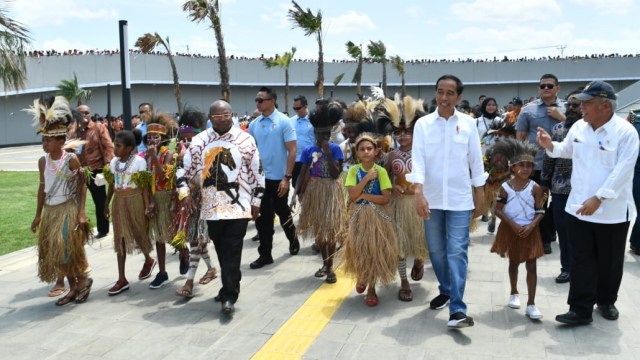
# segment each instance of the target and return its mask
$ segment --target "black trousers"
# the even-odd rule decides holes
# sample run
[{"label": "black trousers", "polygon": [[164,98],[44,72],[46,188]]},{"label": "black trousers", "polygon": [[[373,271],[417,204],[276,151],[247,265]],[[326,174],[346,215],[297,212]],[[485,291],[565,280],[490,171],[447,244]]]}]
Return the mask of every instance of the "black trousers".
[{"label": "black trousers", "polygon": [[294,188],[295,188],[299,176],[302,168],[302,163],[300,162],[295,162],[294,167],[292,173],[292,180],[291,187]]},{"label": "black trousers", "polygon": [[296,237],[295,232],[296,230],[291,217],[291,212],[288,203],[288,192],[282,197],[278,197],[278,186],[281,180],[273,180],[265,179],[265,192],[261,201],[260,211],[260,215],[256,221],[256,225],[260,239],[260,243],[258,250],[260,256],[272,259],[272,252],[274,229],[274,214],[277,214],[281,225],[289,242],[292,242]]},{"label": "black trousers", "polygon": [[220,267],[220,272],[222,287],[219,291],[219,295],[222,301],[230,301],[235,304],[239,296],[240,288],[241,272],[240,268],[243,245],[243,240],[246,233],[249,219],[234,219],[230,220],[223,220],[207,221],[209,236],[213,241]]},{"label": "black trousers", "polygon": [[102,173],[102,169],[100,168],[92,171],[92,178],[90,181],[88,189],[91,194],[93,201],[95,205],[95,209],[97,226],[98,233],[107,234],[109,231],[109,221],[105,218],[104,213],[105,204],[106,200],[106,186],[97,186],[93,178],[98,174]]},{"label": "black trousers", "polygon": [[571,276],[568,302],[571,310],[584,317],[590,317],[595,304],[611,305],[615,303],[622,278],[627,233],[629,226],[629,222],[614,224],[602,224],[583,221],[572,215],[567,213],[568,231],[570,235],[571,247]]},{"label": "black trousers", "polygon": [[[545,210],[545,214],[539,225],[541,237],[543,243],[550,243],[554,240],[556,231],[554,222],[553,207],[549,205],[548,198],[543,205],[543,207]],[[533,176],[530,178],[540,185],[541,170],[535,170]]]}]

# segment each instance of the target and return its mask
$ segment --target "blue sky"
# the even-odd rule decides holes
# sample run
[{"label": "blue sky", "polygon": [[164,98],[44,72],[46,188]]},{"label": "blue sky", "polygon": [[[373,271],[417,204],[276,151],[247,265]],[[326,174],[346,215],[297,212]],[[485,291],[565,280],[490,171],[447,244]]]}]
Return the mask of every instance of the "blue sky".
[{"label": "blue sky", "polygon": [[[298,4],[315,12],[322,9],[324,20],[324,47],[326,59],[348,59],[344,44],[348,41],[366,44],[371,40],[384,42],[389,56],[398,55],[405,59],[432,58],[457,58],[530,57],[603,53],[640,53],[640,29],[636,18],[640,11],[639,2],[631,0],[542,0],[530,1],[496,0],[437,1],[410,0],[393,2],[373,0],[299,0]],[[129,20],[129,46],[133,47],[136,38],[146,32],[157,32],[164,37],[169,37],[174,51],[217,55],[214,34],[205,23],[192,24],[181,9],[182,0],[20,0],[7,3],[9,14],[31,30],[34,49],[44,50],[91,49],[118,49],[118,20]],[[318,58],[315,37],[305,37],[301,29],[294,29],[286,17],[291,1],[221,0],[222,25],[228,55],[256,57],[261,55],[270,56],[297,48],[296,58]]]}]

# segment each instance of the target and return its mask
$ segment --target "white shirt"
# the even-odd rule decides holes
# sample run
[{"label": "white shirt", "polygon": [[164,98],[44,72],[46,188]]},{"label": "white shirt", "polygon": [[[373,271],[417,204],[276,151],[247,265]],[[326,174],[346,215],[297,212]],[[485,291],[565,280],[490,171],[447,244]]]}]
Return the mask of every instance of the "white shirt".
[{"label": "white shirt", "polygon": [[[561,143],[553,142],[553,152],[546,151],[550,157],[571,158],[573,165],[571,179],[571,189],[565,211],[581,220],[594,223],[613,224],[634,220],[636,216],[636,210],[632,193],[632,184],[634,169],[640,147],[639,135],[630,123],[614,114],[609,121],[594,131],[591,125],[582,120],[578,120],[571,128],[566,137]],[[595,196],[605,198],[595,213],[589,216],[577,215],[576,212],[588,198]]]},{"label": "white shirt", "polygon": [[419,119],[414,128],[412,151],[412,172],[407,175],[407,180],[413,183],[423,184],[423,192],[431,209],[449,210],[458,211],[474,209],[472,187],[483,186],[488,176],[484,171],[483,161],[479,137],[476,125],[476,120],[469,116],[456,110],[449,119],[441,118],[437,110]]}]

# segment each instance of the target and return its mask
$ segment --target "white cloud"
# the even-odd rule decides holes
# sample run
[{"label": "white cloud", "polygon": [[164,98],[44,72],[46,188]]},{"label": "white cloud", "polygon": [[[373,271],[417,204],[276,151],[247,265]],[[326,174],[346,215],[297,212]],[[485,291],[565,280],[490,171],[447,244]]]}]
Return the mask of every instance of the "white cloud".
[{"label": "white cloud", "polygon": [[34,0],[30,1],[12,2],[11,11],[15,15],[15,19],[31,27],[60,26],[72,20],[84,22],[99,19],[118,19],[118,12],[113,8],[106,7],[101,3],[97,4],[93,4],[80,0],[57,0],[54,2],[43,0]]},{"label": "white cloud", "polygon": [[412,6],[408,6],[405,10],[405,13],[411,17],[416,18],[420,17],[421,15],[422,9],[418,6],[414,5],[410,5]]},{"label": "white cloud", "polygon": [[516,22],[520,23],[537,22],[549,19],[547,18],[561,15],[561,8],[557,0],[516,1],[510,0],[475,0],[471,2],[461,2],[453,4],[450,7],[452,14],[457,21],[466,22],[480,22],[484,24],[490,24],[493,22]]},{"label": "white cloud", "polygon": [[633,0],[609,0],[604,2],[600,0],[570,0],[570,2],[577,5],[577,6],[590,7],[594,8],[592,13],[616,14],[621,15],[625,15],[629,13],[629,8],[633,7]]},{"label": "white cloud", "polygon": [[341,15],[333,17],[327,19],[323,19],[323,24],[328,34],[336,35],[337,34],[349,34],[370,31],[376,28],[370,17],[364,13],[359,13],[353,10],[349,10]]},{"label": "white cloud", "polygon": [[280,3],[276,6],[274,6],[269,3],[269,6],[264,6],[263,11],[260,15],[260,19],[269,26],[274,26],[277,28],[282,29],[287,28],[292,26],[292,24],[288,18],[288,11],[291,7],[289,3]]}]

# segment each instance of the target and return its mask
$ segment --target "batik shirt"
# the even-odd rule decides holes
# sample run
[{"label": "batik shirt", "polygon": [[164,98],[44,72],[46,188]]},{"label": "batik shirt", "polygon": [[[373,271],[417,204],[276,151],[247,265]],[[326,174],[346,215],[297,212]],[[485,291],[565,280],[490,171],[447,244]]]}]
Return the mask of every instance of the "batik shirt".
[{"label": "batik shirt", "polygon": [[260,161],[260,155],[252,136],[233,126],[227,133],[220,135],[212,127],[194,137],[183,159],[185,177],[190,180],[198,176],[202,186],[201,219],[206,220],[219,220],[251,218],[251,206],[259,207],[264,190],[265,181]]}]

